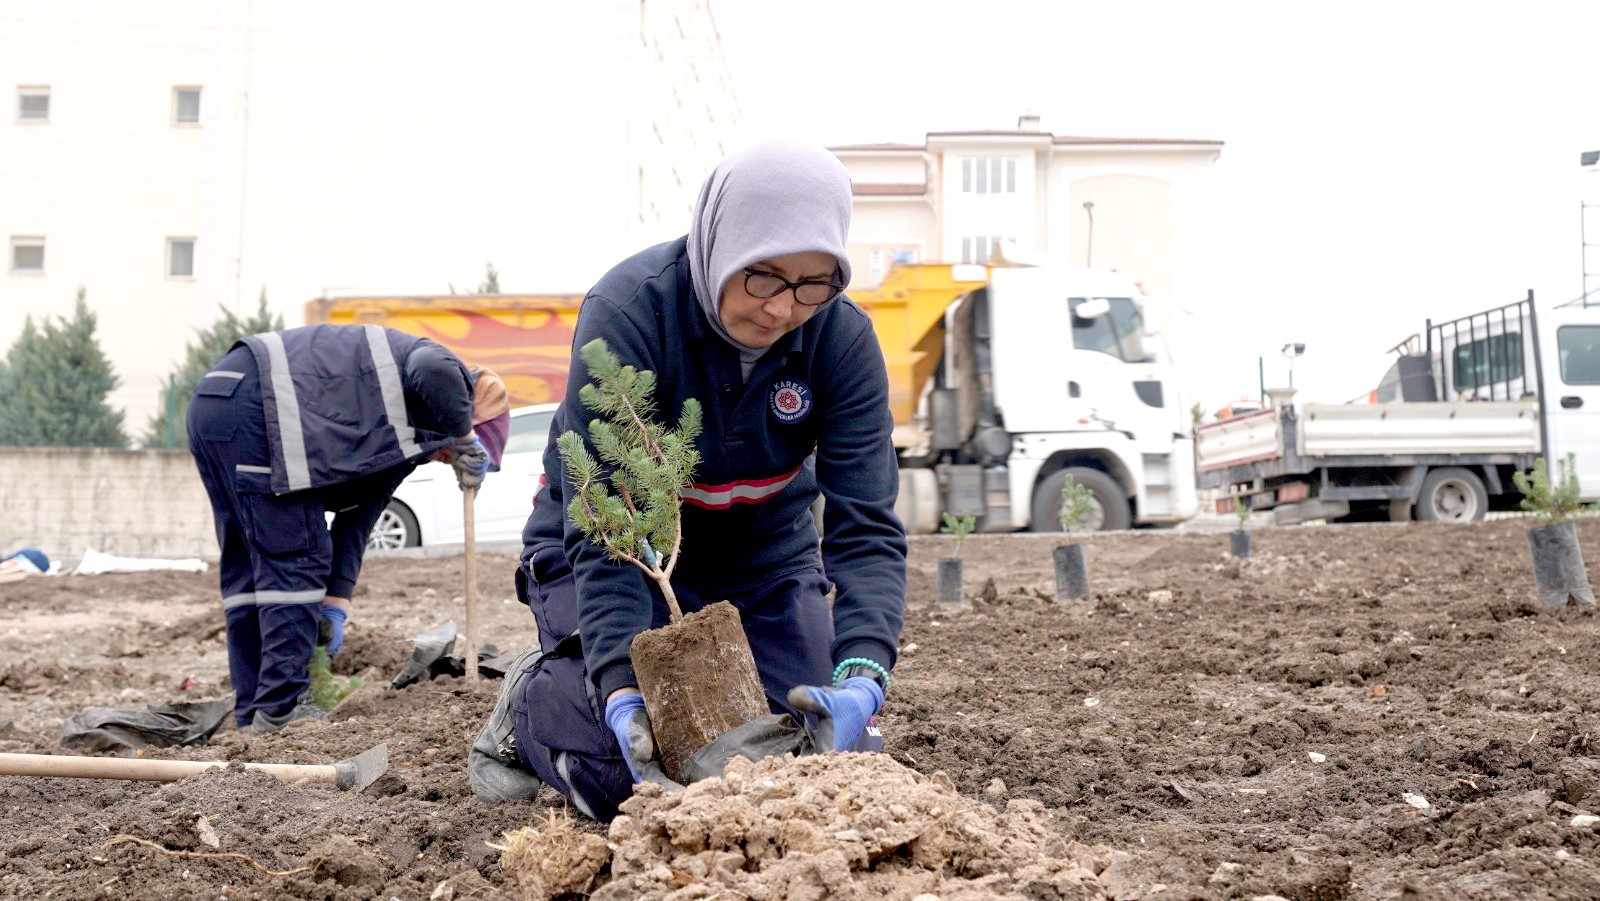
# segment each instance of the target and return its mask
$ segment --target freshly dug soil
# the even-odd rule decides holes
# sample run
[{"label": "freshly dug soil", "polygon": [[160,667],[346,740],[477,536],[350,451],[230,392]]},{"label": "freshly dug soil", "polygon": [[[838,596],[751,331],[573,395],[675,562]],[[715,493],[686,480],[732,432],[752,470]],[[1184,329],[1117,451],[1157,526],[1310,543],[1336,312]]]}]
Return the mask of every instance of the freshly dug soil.
[{"label": "freshly dug soil", "polygon": [[703,884],[724,890],[730,897],[768,899],[884,899],[902,901],[933,894],[942,899],[1092,899],[1105,897],[1093,872],[1105,869],[1108,861],[1066,839],[1039,802],[1017,799],[1000,814],[984,802],[962,797],[942,772],[926,777],[883,755],[829,754],[787,761],[770,758],[755,764],[736,758],[722,779],[707,780],[671,795],[653,784],[626,802],[608,833],[613,853],[610,882],[594,894],[596,901],[663,899],[687,885]]},{"label": "freshly dug soil", "polygon": [[[976,536],[965,542],[966,604],[936,606],[934,568],[949,539],[913,540],[907,625],[882,722],[889,758],[936,787],[942,773],[968,808],[951,822],[1000,835],[1014,811],[1026,811],[1033,841],[1077,842],[1098,888],[1111,898],[1600,898],[1600,835],[1579,816],[1600,812],[1600,618],[1574,609],[1549,613],[1535,598],[1523,520],[1460,526],[1382,524],[1254,530],[1251,558],[1227,557],[1228,535],[1145,531],[1083,537],[1094,589],[1089,601],[1056,603],[1050,551],[1060,536]],[[409,653],[403,639],[460,613],[460,559],[370,559],[338,672],[379,671],[325,723],[299,723],[265,738],[223,730],[205,747],[151,752],[153,756],[327,764],[387,741],[392,770],[359,796],[228,768],[167,785],[0,777],[0,897],[123,898],[517,898],[519,882],[500,865],[501,833],[547,821],[555,799],[486,808],[469,795],[464,756],[499,686],[446,678],[396,691],[382,687]],[[0,751],[52,753],[63,717],[90,705],[131,707],[226,694],[226,657],[213,573],[41,578],[0,586]],[[506,651],[534,640],[533,621],[511,596],[511,558],[484,555],[479,565],[483,638]],[[881,868],[908,860],[909,844],[860,868],[812,867],[782,887],[789,897],[849,895]],[[691,807],[728,824],[718,841],[751,847],[737,817],[745,789],[698,788]],[[621,893],[661,875],[655,867],[602,872],[597,892]],[[951,858],[928,893],[950,901],[958,879],[982,879]],[[1599,560],[1600,520],[1577,525],[1587,561]],[[819,794],[837,790],[808,760],[791,768]],[[789,803],[790,820],[826,815],[800,791]],[[113,837],[131,835],[171,852],[247,855],[275,876],[238,857],[184,857]],[[629,828],[654,829],[674,814],[638,810]],[[858,797],[859,809],[893,817],[880,798]],[[1006,888],[1028,897],[1060,897],[1041,888]],[[640,832],[616,848],[655,840]]]}]

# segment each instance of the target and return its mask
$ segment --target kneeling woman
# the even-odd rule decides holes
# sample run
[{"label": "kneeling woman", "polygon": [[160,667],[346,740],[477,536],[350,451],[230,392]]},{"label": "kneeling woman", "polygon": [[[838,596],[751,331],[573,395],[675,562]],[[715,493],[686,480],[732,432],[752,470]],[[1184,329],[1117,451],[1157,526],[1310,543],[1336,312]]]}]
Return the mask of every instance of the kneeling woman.
[{"label": "kneeling woman", "polygon": [[[725,598],[738,608],[772,711],[832,719],[834,750],[882,750],[872,719],[884,700],[903,620],[906,540],[894,509],[898,480],[884,360],[868,316],[841,293],[851,274],[845,249],[851,208],[850,179],[839,161],[820,147],[770,142],[731,156],[719,165],[702,188],[688,236],[643,251],[613,268],[584,298],[573,349],[600,337],[624,364],[656,372],[658,417],[671,424],[687,398],[699,399],[705,413],[696,483],[684,489],[682,553],[672,583],[686,613]],[[489,801],[528,797],[546,782],[592,818],[609,820],[638,780],[664,781],[628,653],[634,635],[666,623],[667,609],[638,568],[610,563],[565,516],[571,486],[552,440],[544,460],[547,478],[526,528],[516,587],[537,619],[540,643],[512,667],[490,720],[468,757],[473,790]],[[587,435],[591,412],[577,398],[588,371],[574,352],[567,391],[552,430]],[[821,544],[809,510],[819,494],[826,500]]]}]

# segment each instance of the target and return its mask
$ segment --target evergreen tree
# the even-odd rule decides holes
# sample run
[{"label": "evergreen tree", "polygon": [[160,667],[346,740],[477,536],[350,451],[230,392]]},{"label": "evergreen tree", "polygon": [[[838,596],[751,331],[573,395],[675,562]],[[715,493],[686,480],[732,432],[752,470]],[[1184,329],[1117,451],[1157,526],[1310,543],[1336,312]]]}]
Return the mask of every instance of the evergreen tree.
[{"label": "evergreen tree", "polygon": [[87,309],[84,289],[79,289],[72,318],[45,319],[40,327],[27,318],[22,332],[7,353],[3,390],[0,394],[0,446],[39,446],[127,447],[128,440],[123,431],[123,412],[111,409],[106,396],[120,384],[95,335],[97,317]]},{"label": "evergreen tree", "polygon": [[654,401],[655,373],[623,365],[601,338],[586,343],[579,351],[593,381],[580,388],[580,401],[598,414],[587,427],[599,459],[590,454],[580,434],[569,430],[557,438],[558,450],[574,485],[568,512],[573,523],[614,561],[635,564],[656,582],[668,606],[672,623],[683,617],[670,580],[681,550],[680,489],[689,483],[700,458],[694,442],[702,430],[702,409],[697,399],[685,399],[675,429],[657,422]]},{"label": "evergreen tree", "polygon": [[240,338],[264,332],[281,330],[285,327],[281,315],[275,316],[268,311],[266,292],[264,288],[260,295],[257,312],[243,319],[225,308],[209,329],[197,330],[195,338],[186,351],[184,360],[172,373],[161,393],[161,409],[149,422],[144,440],[145,446],[188,447],[186,420],[188,406],[198,383]]},{"label": "evergreen tree", "polygon": [[[491,261],[486,264],[486,272],[484,280],[478,286],[476,294],[500,294],[500,289],[498,277],[498,273]],[[454,293],[453,286],[452,293]]]}]

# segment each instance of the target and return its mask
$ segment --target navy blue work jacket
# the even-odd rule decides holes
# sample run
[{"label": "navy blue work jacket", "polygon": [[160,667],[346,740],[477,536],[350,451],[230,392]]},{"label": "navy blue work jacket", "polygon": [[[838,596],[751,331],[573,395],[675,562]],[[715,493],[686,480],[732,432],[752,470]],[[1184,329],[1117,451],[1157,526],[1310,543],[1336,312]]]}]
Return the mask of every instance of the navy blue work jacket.
[{"label": "navy blue work jacket", "polygon": [[[551,544],[563,545],[576,579],[579,625],[587,667],[602,699],[618,688],[636,684],[628,653],[633,636],[652,626],[653,584],[636,566],[616,564],[566,520],[565,508],[571,489],[553,437],[574,430],[588,442],[587,424],[594,414],[577,399],[588,373],[576,350],[600,337],[623,363],[657,373],[656,406],[662,422],[675,423],[687,397],[701,401],[705,426],[697,445],[702,459],[684,496],[682,549],[673,580],[709,592],[757,586],[780,576],[820,567],[835,586],[833,660],[864,656],[892,668],[903,621],[906,538],[894,508],[899,483],[884,359],[868,316],[846,297],[822,307],[801,327],[785,335],[757,361],[747,381],[742,379],[737,350],[713,331],[692,291],[686,238],[646,249],[613,268],[585,297],[576,326],[571,374],[544,461],[547,477],[524,533],[524,560]],[[825,499],[822,546],[809,509],[820,492]]]},{"label": "navy blue work jacket", "polygon": [[249,347],[259,369],[267,434],[271,452],[271,487],[276,494],[337,484],[424,457],[471,429],[472,381],[466,367],[448,350],[430,340],[376,325],[316,325],[244,337],[237,343]]}]

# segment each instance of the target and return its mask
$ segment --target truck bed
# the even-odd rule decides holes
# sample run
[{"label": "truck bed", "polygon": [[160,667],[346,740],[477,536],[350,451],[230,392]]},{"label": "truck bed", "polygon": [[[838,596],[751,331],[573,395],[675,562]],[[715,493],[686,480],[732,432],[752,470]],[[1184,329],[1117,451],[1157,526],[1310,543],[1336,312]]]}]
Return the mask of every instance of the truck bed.
[{"label": "truck bed", "polygon": [[1321,465],[1386,460],[1401,462],[1421,458],[1524,455],[1538,454],[1541,443],[1537,400],[1516,401],[1355,404],[1306,404],[1290,410],[1269,410],[1202,426],[1196,430],[1196,464],[1202,486],[1214,487],[1253,477],[1307,472]]}]

